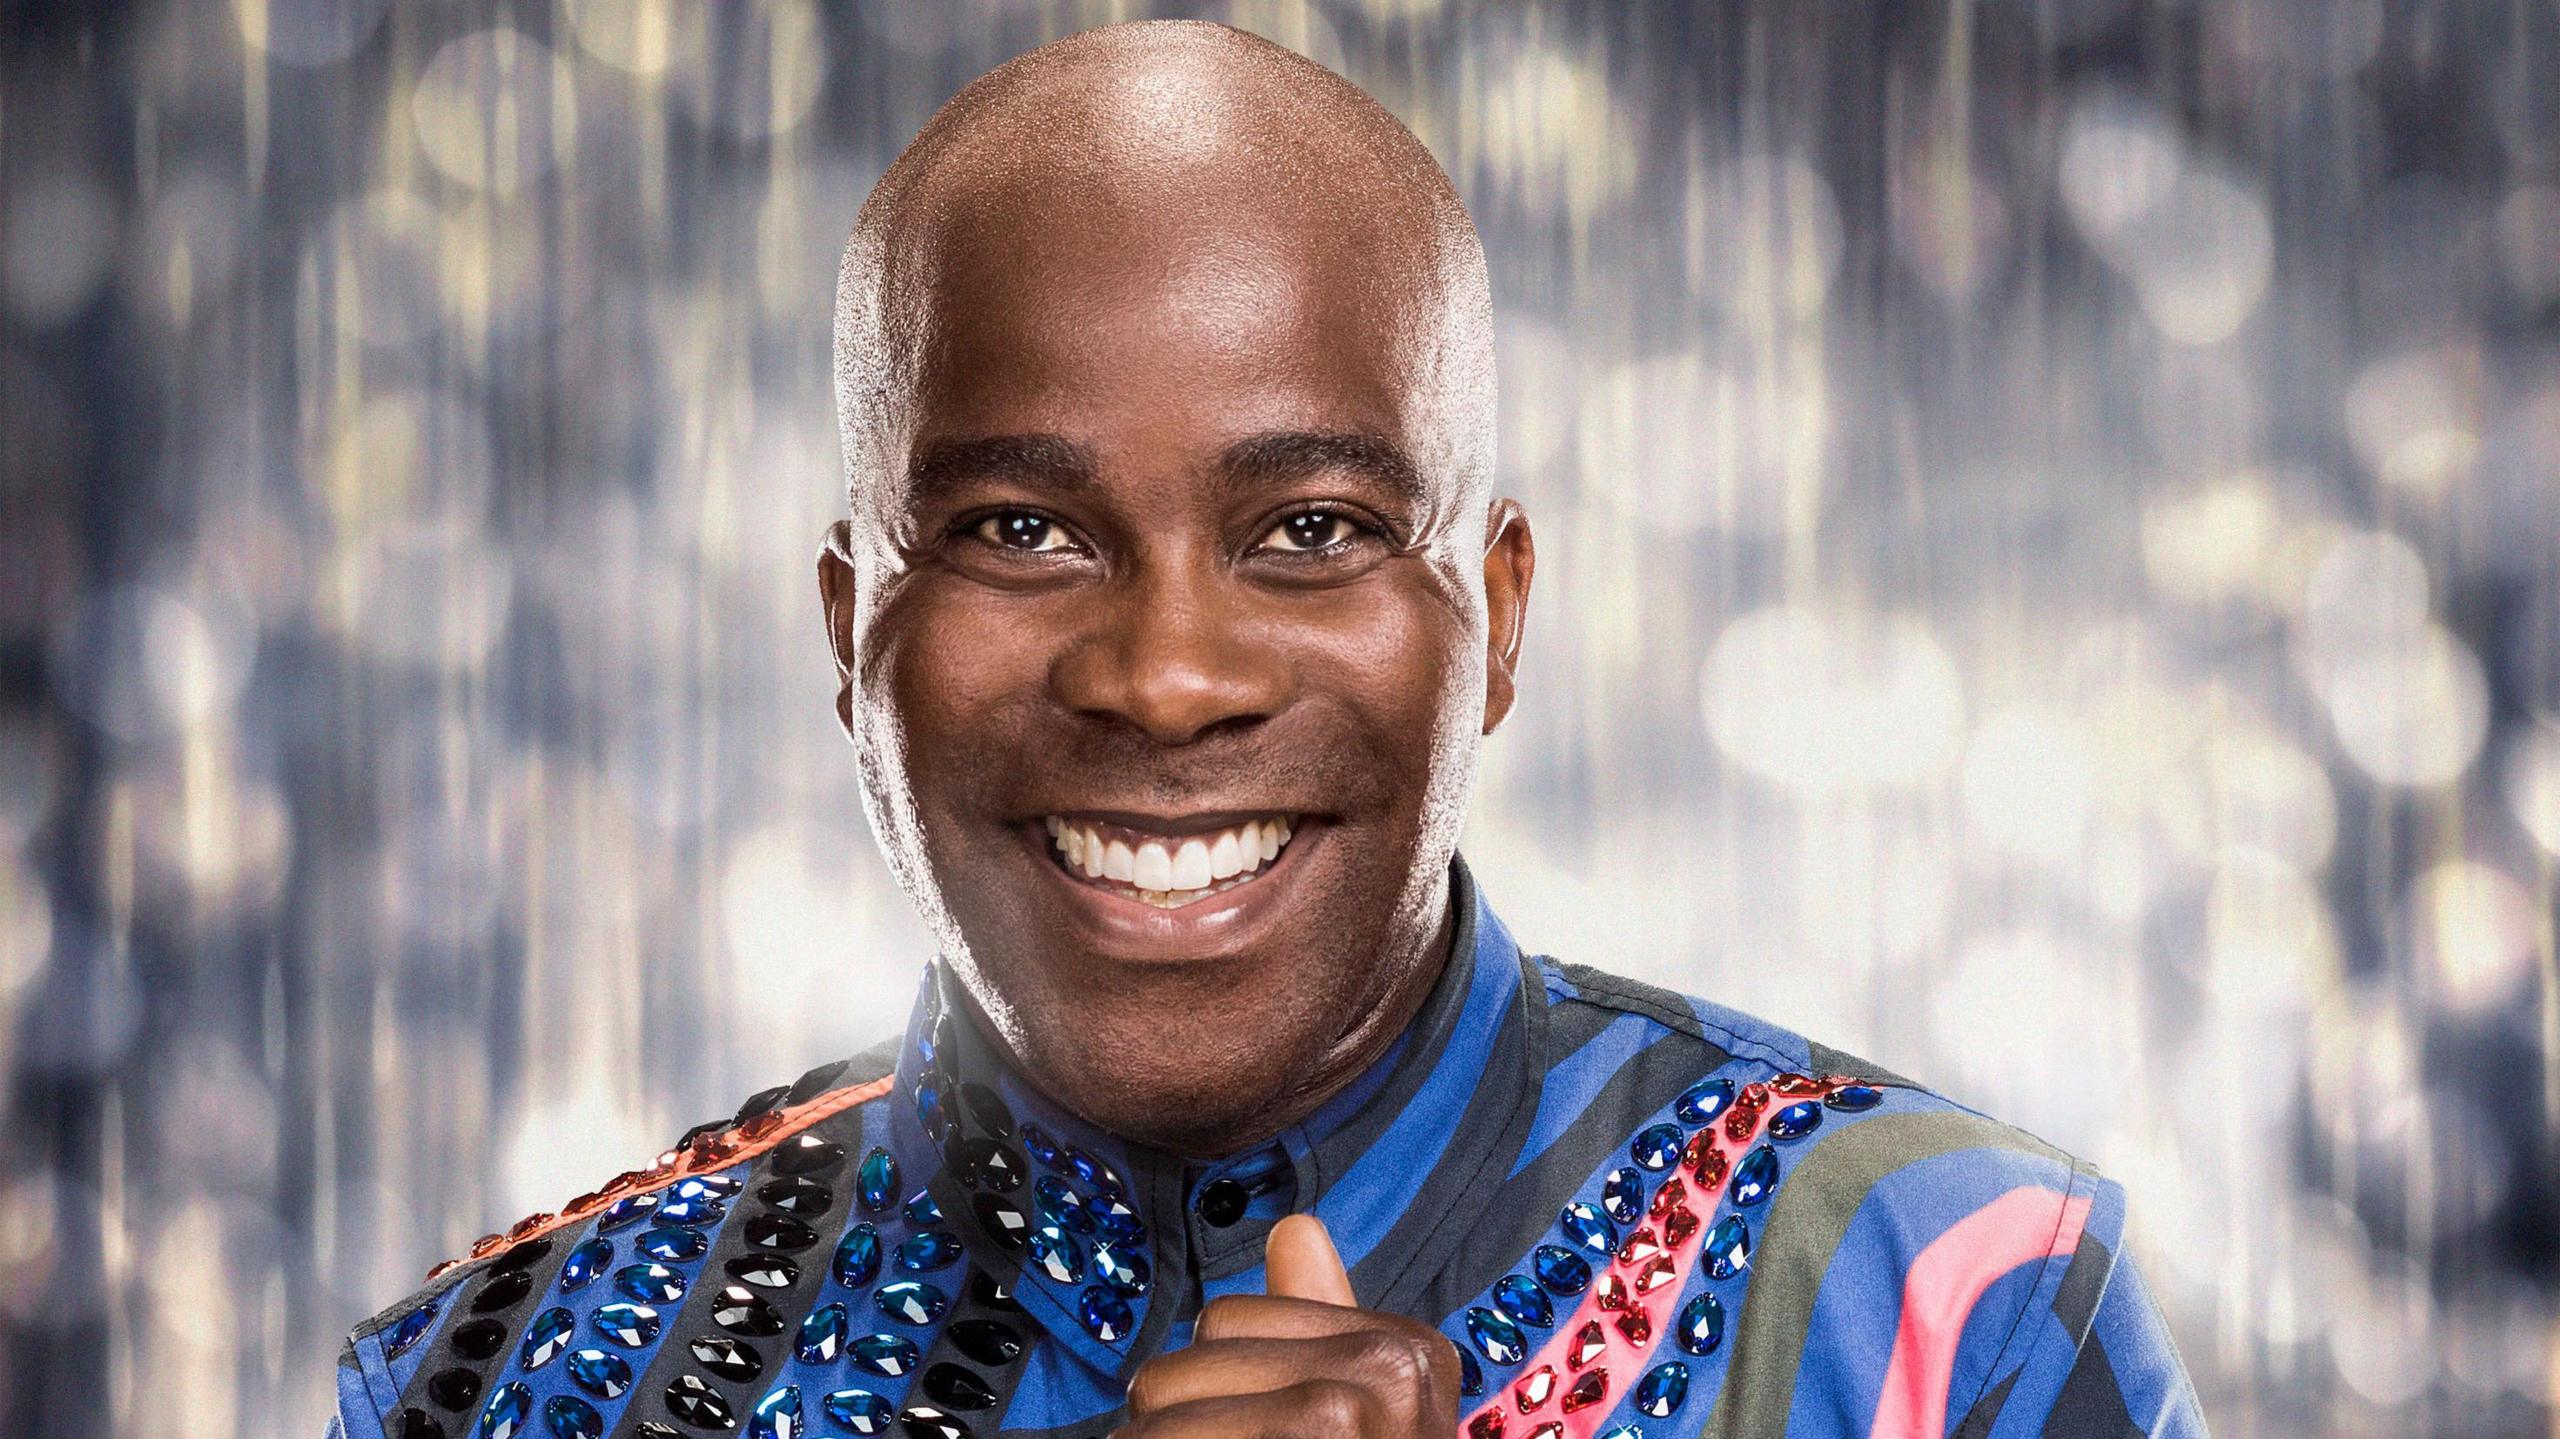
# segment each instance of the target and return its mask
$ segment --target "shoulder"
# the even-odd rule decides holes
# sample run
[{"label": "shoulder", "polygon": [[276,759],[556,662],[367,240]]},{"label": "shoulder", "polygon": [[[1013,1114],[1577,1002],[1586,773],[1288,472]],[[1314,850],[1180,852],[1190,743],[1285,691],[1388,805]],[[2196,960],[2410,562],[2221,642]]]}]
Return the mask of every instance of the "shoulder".
[{"label": "shoulder", "polygon": [[[507,1344],[506,1323],[526,1294],[580,1261],[571,1243],[582,1233],[618,1228],[675,1201],[721,1202],[759,1162],[793,1145],[837,1147],[843,1135],[865,1133],[889,1091],[899,1043],[893,1038],[844,1060],[811,1069],[794,1082],[765,1089],[747,1098],[732,1115],[688,1128],[656,1156],[549,1210],[525,1216],[429,1269],[421,1287],[352,1328],[341,1353],[338,1384],[342,1424],[349,1435],[378,1431],[432,1355],[439,1366],[489,1359]],[[473,1337],[474,1326],[495,1336]]]}]

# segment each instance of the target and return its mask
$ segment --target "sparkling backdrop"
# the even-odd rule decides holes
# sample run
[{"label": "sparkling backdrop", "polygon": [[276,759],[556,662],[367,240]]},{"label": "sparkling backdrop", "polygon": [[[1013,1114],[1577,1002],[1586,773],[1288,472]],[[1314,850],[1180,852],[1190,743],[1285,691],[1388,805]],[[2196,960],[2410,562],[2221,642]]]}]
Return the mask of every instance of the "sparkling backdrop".
[{"label": "sparkling backdrop", "polygon": [[[1522,706],[1491,747],[1466,850],[1531,944],[1726,999],[1880,1060],[2098,1160],[2131,1187],[2138,1246],[2222,1435],[2551,1433],[2560,1095],[2554,864],[2560,852],[2560,5],[2550,0],[2043,0],[1676,6],[1241,3],[1213,10],[1344,71],[1408,119],[1450,167],[1488,239],[1502,315],[1504,488],[1527,501],[1542,547]],[[482,1232],[591,1186],[694,1121],[894,1026],[927,943],[876,857],[833,717],[811,562],[840,494],[826,355],[836,250],[868,185],[936,103],[1032,43],[1147,7],[1010,0],[900,4],[214,0],[110,9],[16,6],[0,49],[0,1045],[12,1118],[0,1151],[0,1428],[45,1436],[319,1434],[337,1335]]]}]

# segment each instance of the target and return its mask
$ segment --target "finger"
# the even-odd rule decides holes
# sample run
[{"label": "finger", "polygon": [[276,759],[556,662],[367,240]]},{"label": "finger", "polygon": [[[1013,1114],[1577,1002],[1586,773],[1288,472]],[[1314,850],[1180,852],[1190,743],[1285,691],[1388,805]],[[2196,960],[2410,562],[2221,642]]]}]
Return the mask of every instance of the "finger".
[{"label": "finger", "polygon": [[1349,1307],[1357,1304],[1346,1270],[1322,1221],[1311,1215],[1295,1214],[1280,1219],[1268,1236],[1266,1251],[1267,1292],[1274,1296],[1305,1299]]},{"label": "finger", "polygon": [[1319,1300],[1236,1293],[1211,1300],[1204,1306],[1194,1328],[1195,1342],[1232,1339],[1312,1339],[1357,1331],[1378,1323],[1380,1315]]},{"label": "finger", "polygon": [[1315,1379],[1263,1393],[1202,1398],[1135,1417],[1113,1433],[1113,1439],[1229,1439],[1233,1436],[1306,1436],[1310,1439],[1339,1439],[1343,1436],[1387,1436],[1396,1434],[1391,1415],[1375,1396],[1356,1384],[1336,1379]]},{"label": "finger", "polygon": [[1197,1344],[1159,1356],[1139,1368],[1127,1390],[1127,1405],[1133,1414],[1151,1413],[1208,1398],[1270,1392],[1317,1379],[1333,1378],[1354,1382],[1380,1397],[1391,1412],[1418,1411],[1431,1402],[1431,1355],[1418,1337],[1393,1327],[1375,1324],[1363,1330],[1316,1339],[1230,1339]]}]

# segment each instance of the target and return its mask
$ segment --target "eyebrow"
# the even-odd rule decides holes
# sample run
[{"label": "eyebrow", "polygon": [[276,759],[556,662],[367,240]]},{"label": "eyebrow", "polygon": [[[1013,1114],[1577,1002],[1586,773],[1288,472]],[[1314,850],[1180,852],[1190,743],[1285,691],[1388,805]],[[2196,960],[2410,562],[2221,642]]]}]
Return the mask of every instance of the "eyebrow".
[{"label": "eyebrow", "polygon": [[[1285,430],[1254,434],[1228,444],[1206,468],[1211,479],[1232,490],[1263,488],[1322,471],[1345,470],[1363,476],[1408,505],[1421,505],[1426,490],[1417,466],[1400,446],[1381,436],[1362,432]],[[906,502],[917,507],[971,482],[1008,480],[1033,489],[1068,495],[1088,491],[1100,485],[1100,463],[1091,448],[1055,434],[1031,433],[934,442],[914,458],[907,471]]]}]

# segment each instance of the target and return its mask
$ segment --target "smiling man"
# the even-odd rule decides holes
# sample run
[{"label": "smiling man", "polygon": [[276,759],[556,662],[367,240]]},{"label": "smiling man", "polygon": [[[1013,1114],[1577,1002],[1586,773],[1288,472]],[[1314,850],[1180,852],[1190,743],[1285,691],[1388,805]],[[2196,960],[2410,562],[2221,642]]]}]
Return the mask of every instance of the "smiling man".
[{"label": "smiling man", "polygon": [[1858,1061],[1724,1008],[1520,950],[1455,853],[1478,746],[1510,709],[1534,553],[1519,507],[1490,497],[1494,391],[1486,265],[1466,211],[1424,146],[1364,94],[1306,59],[1222,26],[1153,23],[1100,29],[1034,51],[969,85],[920,134],[870,196],[846,253],[837,300],[837,376],[851,504],[819,560],[824,609],[872,826],[940,943],[904,1033],[689,1132],[654,1163],[491,1237],[352,1337],[339,1374],[347,1436],[986,1434],[1504,1436],[2200,1434],[2192,1392],[2120,1244],[2123,1192],[2068,1156]]}]

